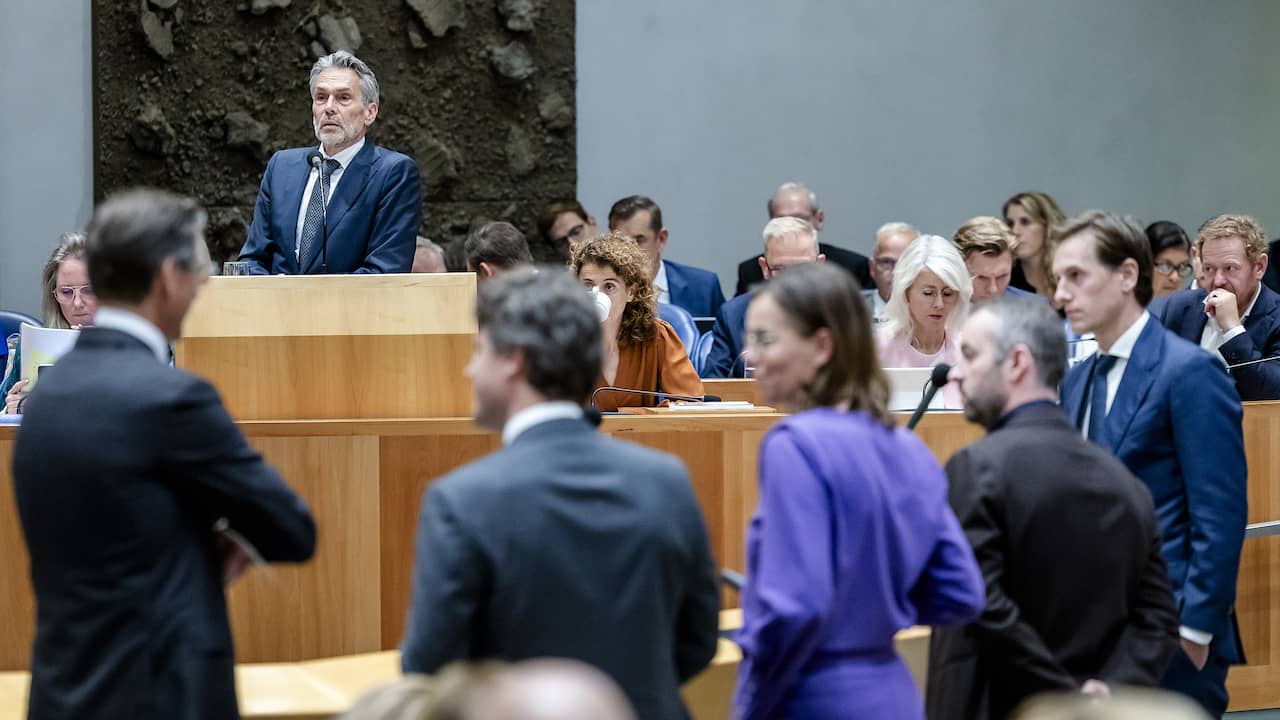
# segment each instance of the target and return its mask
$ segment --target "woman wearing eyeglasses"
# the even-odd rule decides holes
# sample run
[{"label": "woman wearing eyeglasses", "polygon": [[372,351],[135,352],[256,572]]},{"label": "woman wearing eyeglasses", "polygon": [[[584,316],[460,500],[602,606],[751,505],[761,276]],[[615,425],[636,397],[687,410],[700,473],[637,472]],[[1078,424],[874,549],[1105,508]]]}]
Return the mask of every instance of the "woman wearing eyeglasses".
[{"label": "woman wearing eyeglasses", "polygon": [[1145,232],[1150,244],[1154,261],[1153,284],[1153,297],[1160,297],[1186,288],[1193,273],[1193,268],[1190,258],[1190,240],[1185,231],[1177,224],[1169,221],[1157,221],[1147,226]]},{"label": "woman wearing eyeglasses", "polygon": [[[81,233],[63,233],[44,268],[43,277],[42,321],[47,328],[78,329],[92,324],[97,310],[97,300],[90,286],[85,256],[85,235]],[[27,394],[28,380],[20,379],[20,346],[15,335],[7,339],[11,346],[8,365],[0,386],[0,393],[5,399],[3,414],[17,414]]]}]

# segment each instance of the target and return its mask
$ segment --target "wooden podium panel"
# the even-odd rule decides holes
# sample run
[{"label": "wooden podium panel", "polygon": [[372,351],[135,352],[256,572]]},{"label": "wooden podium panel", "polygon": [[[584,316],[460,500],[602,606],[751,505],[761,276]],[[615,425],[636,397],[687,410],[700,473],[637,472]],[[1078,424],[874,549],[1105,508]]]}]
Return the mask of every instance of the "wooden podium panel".
[{"label": "wooden podium panel", "polygon": [[184,338],[175,349],[176,364],[210,380],[218,389],[230,413],[239,420],[269,419],[412,418],[467,416],[470,412],[470,386],[462,373],[470,355],[476,327],[474,317],[475,279],[472,273],[446,274],[295,276],[212,276],[183,323]]}]

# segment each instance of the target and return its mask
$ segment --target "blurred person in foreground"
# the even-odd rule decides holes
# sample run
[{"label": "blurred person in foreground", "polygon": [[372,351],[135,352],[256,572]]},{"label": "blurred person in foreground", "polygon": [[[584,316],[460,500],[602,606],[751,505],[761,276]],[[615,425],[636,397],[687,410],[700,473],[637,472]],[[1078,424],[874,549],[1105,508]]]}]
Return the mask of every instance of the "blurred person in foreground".
[{"label": "blurred person in foreground", "polygon": [[774,426],[760,444],[759,503],[747,535],[747,581],[742,593],[743,625],[737,639],[743,653],[734,705],[742,720],[773,718],[924,718],[923,704],[907,666],[894,650],[894,633],[917,624],[944,625],[973,619],[984,607],[983,583],[974,556],[947,502],[946,479],[929,449],[912,432],[897,426],[887,408],[891,388],[873,350],[870,315],[854,280],[843,270],[821,262],[792,267],[757,290],[747,314],[747,351],[764,402],[795,412]]},{"label": "blurred person in foreground", "polygon": [[404,672],[433,673],[451,661],[474,659],[520,660],[548,656],[576,659],[600,669],[621,686],[640,718],[687,718],[679,687],[712,661],[717,646],[720,597],[705,524],[685,468],[676,458],[598,434],[582,410],[601,368],[601,324],[589,293],[562,269],[514,270],[480,286],[477,304],[478,338],[466,375],[472,381],[477,424],[502,432],[503,448],[430,484],[423,500],[416,544],[411,605],[401,647]]},{"label": "blurred person in foreground", "polygon": [[255,553],[267,561],[302,562],[315,552],[316,528],[307,507],[248,444],[208,382],[168,365],[168,343],[179,338],[183,318],[208,276],[209,260],[204,238],[205,214],[193,199],[139,189],[111,197],[96,209],[87,232],[87,264],[100,304],[95,327],[83,329],[73,349],[43,375],[29,399],[14,451],[14,486],[35,589],[37,622],[31,667],[29,718],[211,718],[237,718],[233,649],[223,587],[244,572]]},{"label": "blurred person in foreground", "polygon": [[930,640],[927,704],[929,720],[1004,719],[1027,696],[1047,690],[1076,690],[1101,696],[1117,685],[1157,685],[1177,647],[1177,617],[1150,493],[1116,458],[1082,438],[1057,404],[1057,388],[1066,369],[1067,346],[1059,317],[1041,297],[997,298],[977,307],[963,326],[960,363],[949,374],[964,396],[966,418],[985,427],[989,435],[952,455],[946,466],[950,502],[971,544],[986,581],[986,610],[973,624],[934,630]]}]

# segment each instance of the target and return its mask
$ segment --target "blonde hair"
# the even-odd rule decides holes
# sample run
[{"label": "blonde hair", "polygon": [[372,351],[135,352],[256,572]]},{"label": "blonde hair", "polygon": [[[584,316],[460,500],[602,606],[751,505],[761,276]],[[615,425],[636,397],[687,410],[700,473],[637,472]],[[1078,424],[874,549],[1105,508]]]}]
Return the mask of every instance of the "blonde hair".
[{"label": "blonde hair", "polygon": [[976,252],[983,255],[996,256],[1016,250],[1018,241],[1005,222],[992,216],[976,216],[968,220],[957,229],[952,239],[963,258],[967,259],[971,253]]},{"label": "blonde hair", "polygon": [[1016,194],[1007,200],[1002,207],[1002,214],[1008,222],[1008,209],[1010,205],[1017,204],[1025,211],[1032,221],[1043,225],[1046,230],[1046,239],[1045,246],[1042,250],[1042,254],[1047,250],[1048,242],[1048,236],[1066,222],[1066,216],[1053,198],[1046,193],[1035,191],[1024,191]]},{"label": "blonde hair", "polygon": [[959,299],[952,313],[946,320],[946,329],[950,336],[957,336],[967,314],[972,294],[972,282],[963,258],[951,242],[937,235],[921,235],[907,247],[897,261],[894,273],[892,292],[885,308],[887,321],[885,332],[890,335],[904,335],[910,337],[914,329],[905,295],[920,274],[926,270],[933,272],[944,283],[959,294]]},{"label": "blonde hair", "polygon": [[632,297],[623,310],[618,340],[621,347],[630,347],[650,342],[656,337],[657,325],[657,294],[649,274],[649,258],[632,239],[614,231],[580,243],[573,251],[571,265],[574,274],[579,276],[583,266],[588,263],[612,268],[631,292]]},{"label": "blonde hair", "polygon": [[1254,217],[1243,215],[1221,214],[1207,221],[1198,229],[1195,245],[1198,254],[1202,255],[1204,241],[1234,237],[1238,237],[1243,240],[1248,261],[1253,262],[1268,252],[1268,242],[1262,227]]},{"label": "blonde hair", "polygon": [[64,315],[55,295],[57,271],[63,262],[68,259],[78,259],[85,262],[86,254],[86,234],[78,232],[67,232],[60,235],[58,243],[44,266],[42,277],[44,292],[41,305],[43,325],[50,328],[70,329],[70,325]]}]

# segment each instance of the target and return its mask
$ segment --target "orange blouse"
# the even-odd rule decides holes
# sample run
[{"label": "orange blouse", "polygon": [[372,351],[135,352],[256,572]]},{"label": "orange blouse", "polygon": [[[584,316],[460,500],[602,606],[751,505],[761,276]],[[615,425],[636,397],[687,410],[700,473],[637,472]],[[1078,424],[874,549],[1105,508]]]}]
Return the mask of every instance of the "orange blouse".
[{"label": "orange blouse", "polygon": [[[617,374],[612,386],[687,395],[704,395],[703,386],[688,357],[687,352],[678,335],[670,324],[658,318],[655,339],[640,346],[620,347]],[[656,397],[612,391],[604,391],[595,396],[595,405],[601,411],[616,411],[621,407],[656,406]],[[598,376],[595,388],[611,385],[602,376]]]}]

